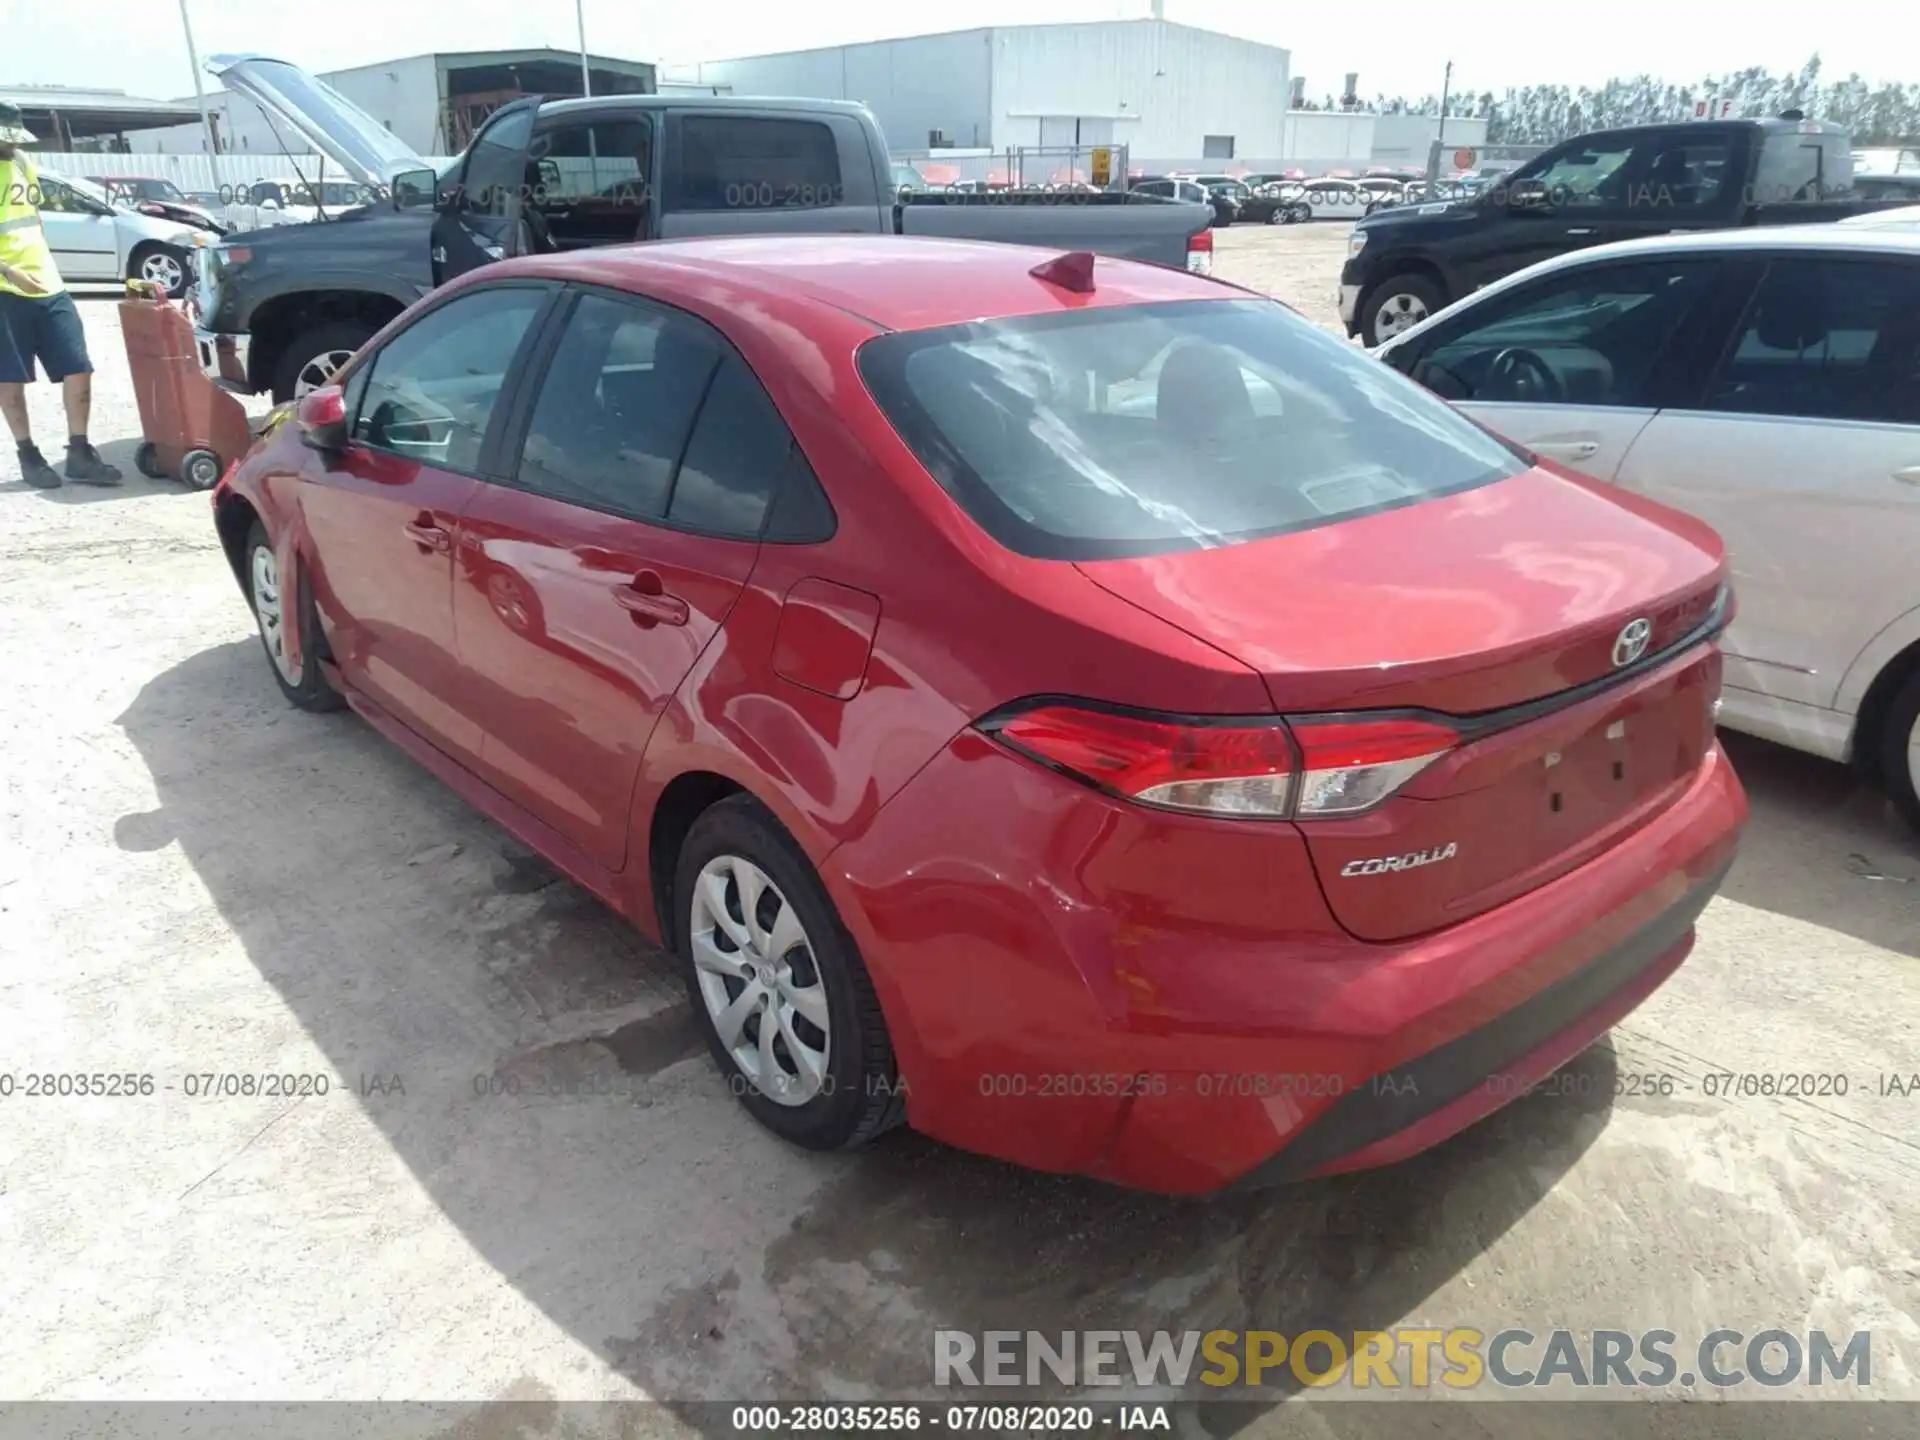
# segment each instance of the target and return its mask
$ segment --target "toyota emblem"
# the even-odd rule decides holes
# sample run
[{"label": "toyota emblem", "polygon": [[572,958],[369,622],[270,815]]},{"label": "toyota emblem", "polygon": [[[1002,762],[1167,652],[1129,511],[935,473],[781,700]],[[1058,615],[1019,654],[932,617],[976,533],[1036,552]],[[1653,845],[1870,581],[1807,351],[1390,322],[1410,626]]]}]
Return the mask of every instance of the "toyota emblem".
[{"label": "toyota emblem", "polygon": [[1652,623],[1648,618],[1643,617],[1632,620],[1624,627],[1617,637],[1612,650],[1612,662],[1615,668],[1627,666],[1641,658],[1647,650],[1652,634]]}]

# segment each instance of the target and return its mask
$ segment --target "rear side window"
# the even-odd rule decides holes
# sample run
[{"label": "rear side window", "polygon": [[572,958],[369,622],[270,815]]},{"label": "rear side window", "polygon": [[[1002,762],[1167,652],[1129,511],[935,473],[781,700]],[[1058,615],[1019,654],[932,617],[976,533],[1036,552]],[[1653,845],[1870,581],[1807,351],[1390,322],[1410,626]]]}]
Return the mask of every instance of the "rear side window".
[{"label": "rear side window", "polygon": [[644,520],[658,520],[666,514],[673,474],[721,354],[719,345],[700,325],[670,314],[590,294],[581,297],[554,351],[524,441],[517,481],[527,488],[559,500]]},{"label": "rear side window", "polygon": [[1014,551],[1043,558],[1091,559],[1155,554],[1221,546],[1345,520],[1489,483],[1525,468],[1506,447],[1388,368],[1268,301],[1197,301],[1025,317],[882,336],[862,346],[860,368],[878,403],[927,469],[989,534]]},{"label": "rear side window", "polygon": [[464,473],[477,472],[482,446],[507,374],[533,322],[548,301],[547,289],[520,286],[470,291],[430,311],[392,339],[359,372],[360,391],[353,432],[355,442],[400,454],[423,464]]},{"label": "rear side window", "polygon": [[1853,186],[1853,161],[1847,135],[1813,132],[1769,132],[1762,142],[1754,182],[1753,203],[1770,204],[1816,200],[1846,194]]},{"label": "rear side window", "polygon": [[829,126],[816,121],[742,115],[720,116],[687,115],[678,121],[673,208],[692,211],[777,210],[838,205],[843,194],[836,142]]},{"label": "rear side window", "polygon": [[1710,386],[1706,408],[1725,412],[1920,424],[1920,265],[1881,261],[1800,258],[1776,261],[1769,267],[1738,330],[1731,352]]},{"label": "rear side window", "polygon": [[673,486],[667,519],[676,526],[739,538],[755,538],[760,534],[768,506],[795,444],[773,404],[741,358],[730,354],[722,361],[710,387]]}]

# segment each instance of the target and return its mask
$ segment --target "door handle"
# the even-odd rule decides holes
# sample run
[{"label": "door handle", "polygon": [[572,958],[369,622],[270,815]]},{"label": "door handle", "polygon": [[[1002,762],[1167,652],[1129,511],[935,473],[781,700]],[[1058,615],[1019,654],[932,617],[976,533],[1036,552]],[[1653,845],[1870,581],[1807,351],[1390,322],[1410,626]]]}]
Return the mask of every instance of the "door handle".
[{"label": "door handle", "polygon": [[1595,229],[1588,227],[1578,227],[1574,228],[1569,228],[1564,232],[1571,237],[1590,236],[1596,233]]},{"label": "door handle", "polygon": [[403,530],[424,553],[433,552],[448,554],[452,551],[452,537],[448,531],[434,523],[430,515],[424,513],[415,520],[404,525]]},{"label": "door handle", "polygon": [[637,623],[648,626],[658,623],[679,626],[687,625],[690,614],[689,607],[683,599],[666,593],[660,577],[652,571],[642,571],[631,584],[613,591],[616,603],[629,612]]},{"label": "door handle", "polygon": [[1912,465],[1892,472],[1892,478],[1903,483],[1920,486],[1920,465]]},{"label": "door handle", "polygon": [[1597,453],[1600,447],[1597,441],[1544,441],[1533,444],[1530,448],[1540,454],[1556,460],[1575,461],[1588,459]]}]

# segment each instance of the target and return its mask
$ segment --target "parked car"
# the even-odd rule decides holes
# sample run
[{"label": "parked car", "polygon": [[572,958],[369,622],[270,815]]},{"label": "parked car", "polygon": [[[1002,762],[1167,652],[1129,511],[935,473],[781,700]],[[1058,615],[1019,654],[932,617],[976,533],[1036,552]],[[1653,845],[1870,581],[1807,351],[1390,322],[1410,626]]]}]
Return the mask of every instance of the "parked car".
[{"label": "parked car", "polygon": [[1214,226],[1232,225],[1239,207],[1230,195],[1215,192],[1192,178],[1176,176],[1149,176],[1128,185],[1130,194],[1208,206],[1211,215],[1210,224]]},{"label": "parked car", "polygon": [[[1580,1052],[1683,962],[1696,918],[1730,865],[1747,804],[1711,728],[1726,594],[1720,542],[1697,520],[1541,467],[1280,304],[1173,269],[1070,253],[932,239],[773,234],[526,257],[473,272],[408,310],[278,426],[216,492],[216,530],[256,616],[272,680],[297,708],[352,706],[388,738],[677,954],[709,1051],[748,1111],[777,1135],[818,1150],[856,1145],[902,1119],[948,1143],[1027,1165],[1179,1193],[1391,1162],[1458,1131]],[[1152,366],[1152,413],[1107,414],[1105,397]]]},{"label": "parked car", "polygon": [[112,203],[159,219],[170,220],[218,235],[226,233],[226,227],[215,217],[215,212],[195,203],[171,181],[163,178],[114,175],[88,177],[91,182],[105,191]]},{"label": "parked car", "polygon": [[1846,129],[1789,115],[1780,119],[1662,124],[1581,135],[1545,152],[1470,201],[1403,206],[1367,219],[1354,231],[1340,281],[1339,308],[1348,333],[1374,346],[1486,284],[1553,255],[1611,241],[1671,232],[1833,220],[1874,206],[1852,192],[1852,161]]},{"label": "parked car", "polygon": [[1357,219],[1373,213],[1384,206],[1396,203],[1405,191],[1401,182],[1389,179],[1359,179],[1347,177],[1327,176],[1308,180],[1301,185],[1301,195],[1314,219]]},{"label": "parked car", "polygon": [[1848,218],[1838,223],[1852,227],[1867,227],[1871,228],[1892,227],[1897,228],[1920,227],[1920,204],[1876,211]]},{"label": "parked car", "polygon": [[1853,189],[1860,199],[1874,201],[1889,201],[1913,203],[1920,200],[1920,172],[1899,174],[1857,173],[1853,176]]},{"label": "parked car", "polygon": [[176,299],[186,293],[191,272],[189,259],[204,232],[115,205],[106,191],[82,178],[60,175],[40,171],[40,221],[61,276],[69,283],[104,282],[116,284],[132,278],[151,280]]},{"label": "parked car", "polygon": [[1719,529],[1730,545],[1740,612],[1728,639],[1723,724],[1832,759],[1853,762],[1882,782],[1907,817],[1920,827],[1920,494],[1920,232],[1852,223],[1686,235],[1600,247],[1550,261],[1493,285],[1384,345],[1379,357],[1527,449],[1629,491],[1686,510]]},{"label": "parked car", "polygon": [[[892,186],[889,149],[870,111],[855,103],[714,96],[621,95],[552,102],[529,96],[493,112],[464,156],[438,175],[368,113],[298,67],[260,56],[220,56],[208,65],[227,87],[260,103],[352,179],[391,194],[386,203],[330,216],[332,222],[235,237],[207,251],[197,291],[202,365],[228,387],[285,400],[321,383],[383,324],[442,282],[502,257],[706,234],[865,232],[983,238],[1083,248],[1205,271],[1211,267],[1212,237],[1189,210],[1122,194],[1086,194],[1067,204],[1046,191],[991,194],[901,193]],[[614,181],[619,199],[600,199]]]}]

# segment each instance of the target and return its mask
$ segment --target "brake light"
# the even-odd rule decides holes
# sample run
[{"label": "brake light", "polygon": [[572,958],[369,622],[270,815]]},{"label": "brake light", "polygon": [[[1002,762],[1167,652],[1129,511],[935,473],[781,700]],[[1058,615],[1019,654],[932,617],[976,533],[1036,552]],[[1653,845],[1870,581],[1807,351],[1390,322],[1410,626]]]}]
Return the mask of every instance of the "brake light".
[{"label": "brake light", "polygon": [[1212,275],[1214,247],[1212,231],[1209,227],[1189,237],[1186,255],[1186,269],[1194,274]]},{"label": "brake light", "polygon": [[1245,819],[1308,819],[1357,814],[1380,803],[1458,742],[1458,733],[1439,723],[1405,719],[1159,719],[1053,704],[982,723],[983,730],[1013,750],[1122,798],[1159,808]]}]

